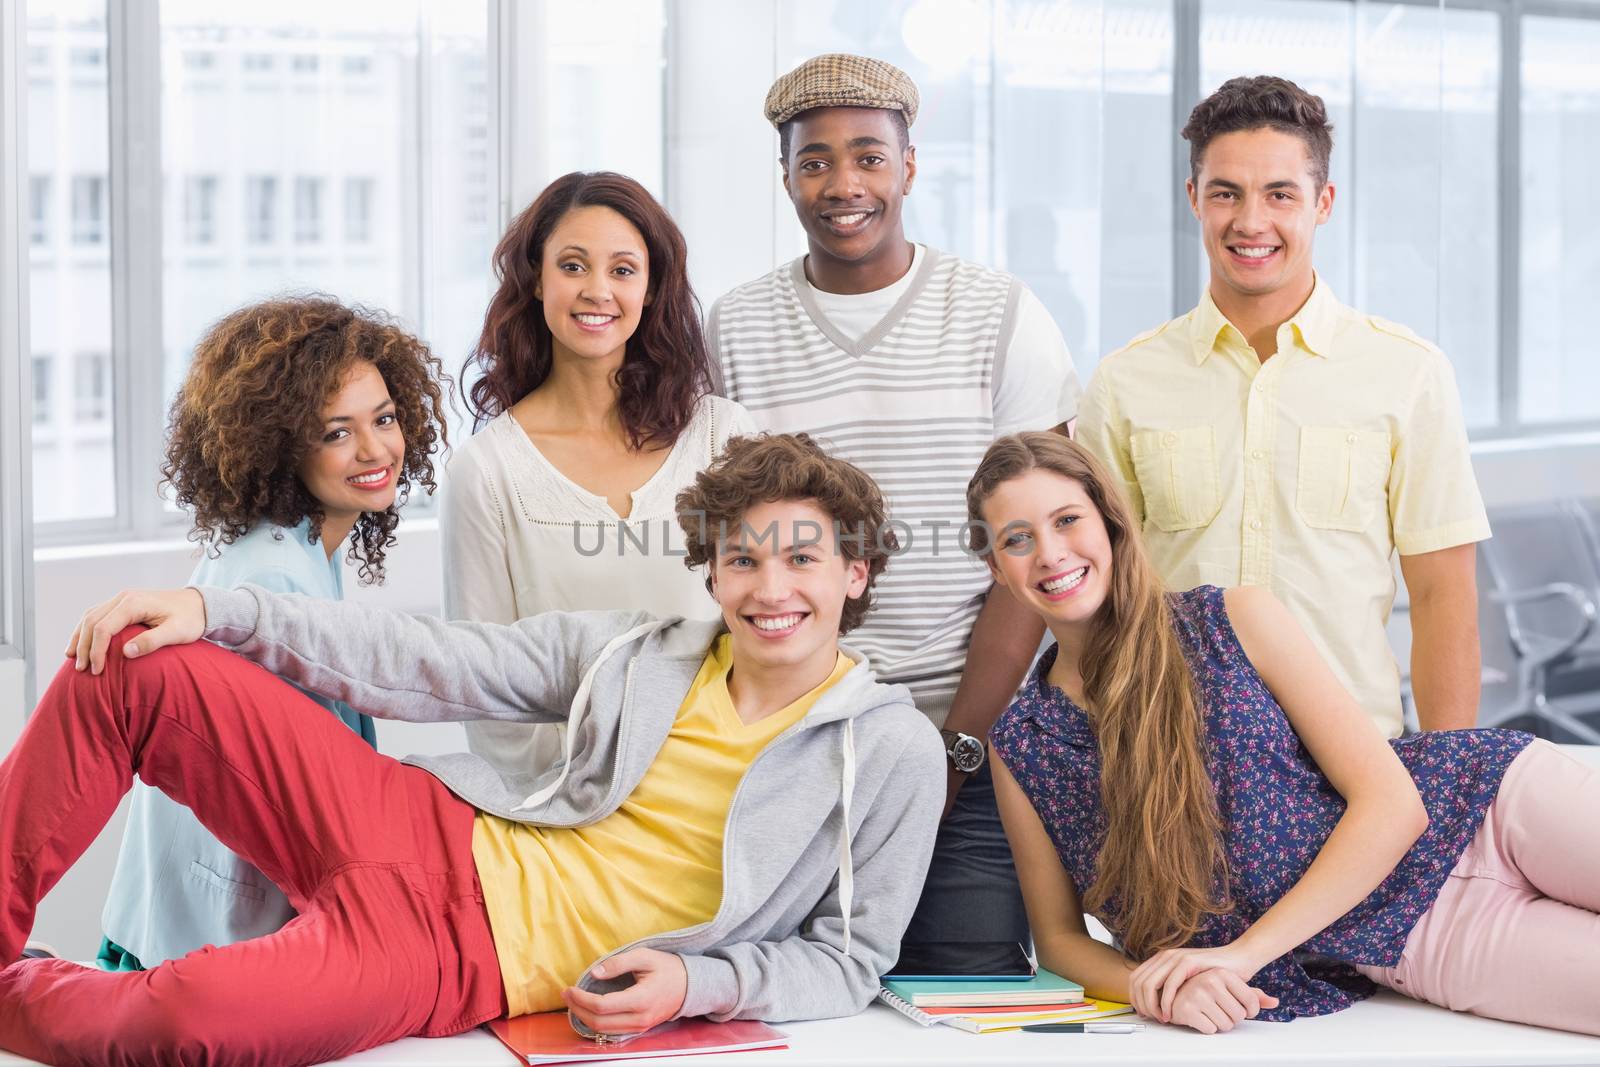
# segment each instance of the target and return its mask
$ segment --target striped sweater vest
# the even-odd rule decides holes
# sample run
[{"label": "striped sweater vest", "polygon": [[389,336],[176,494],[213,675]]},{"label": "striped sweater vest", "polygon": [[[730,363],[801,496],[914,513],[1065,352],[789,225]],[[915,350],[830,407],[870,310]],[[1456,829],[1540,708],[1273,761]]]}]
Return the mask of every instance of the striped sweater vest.
[{"label": "striped sweater vest", "polygon": [[710,325],[724,395],[744,406],[764,431],[810,433],[829,453],[855,463],[879,482],[902,548],[877,581],[872,609],[863,625],[846,636],[850,645],[867,656],[883,680],[908,685],[917,704],[936,724],[942,724],[960,679],[973,626],[991,581],[983,564],[962,549],[966,483],[994,437],[992,391],[1013,326],[1021,286],[1010,276],[928,248],[910,286],[882,321],[854,342],[838,332],[817,307],[803,275],[803,258],[729,292],[712,309]]}]

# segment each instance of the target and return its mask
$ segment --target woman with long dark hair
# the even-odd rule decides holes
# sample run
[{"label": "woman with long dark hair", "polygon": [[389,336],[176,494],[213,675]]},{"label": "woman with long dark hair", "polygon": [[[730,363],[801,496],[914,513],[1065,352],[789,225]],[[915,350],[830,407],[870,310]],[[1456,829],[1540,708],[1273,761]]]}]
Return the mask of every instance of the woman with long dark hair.
[{"label": "woman with long dark hair", "polygon": [[[711,395],[710,361],[688,273],[685,240],[668,214],[641,185],[619,173],[570,173],[552,183],[509,226],[493,257],[500,283],[462,377],[464,395],[481,429],[454,457],[447,471],[442,508],[446,616],[504,624],[545,611],[624,609],[710,619],[716,607],[684,565],[673,500],[734,436],[754,429],[741,406]],[[485,722],[468,725],[469,743],[500,770],[527,773],[549,764],[560,750],[557,728]]]},{"label": "woman with long dark hair", "polygon": [[[1085,449],[1056,435],[1031,432],[994,442],[968,486],[973,547],[985,554],[996,580],[1042,617],[1056,642],[992,732],[997,794],[1042,962],[1104,997],[1131,1000],[1142,1014],[1212,1033],[1253,1017],[1282,1020],[1337,1011],[1381,985],[1454,1010],[1600,1035],[1600,774],[1546,742],[1507,729],[1437,731],[1386,742],[1287,611],[1264,587],[1164,591],[1112,476]],[[1115,948],[1087,935],[1085,908],[1118,936]]]}]

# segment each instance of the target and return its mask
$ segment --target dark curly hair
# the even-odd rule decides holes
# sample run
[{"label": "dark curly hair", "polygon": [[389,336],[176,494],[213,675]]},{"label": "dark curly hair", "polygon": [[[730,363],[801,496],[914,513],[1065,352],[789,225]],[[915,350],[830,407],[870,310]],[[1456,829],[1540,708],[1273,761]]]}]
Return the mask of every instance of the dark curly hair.
[{"label": "dark curly hair", "polygon": [[866,472],[845,460],[829,456],[808,434],[764,434],[731,438],[722,454],[676,497],[677,518],[685,535],[686,567],[708,566],[707,589],[711,590],[710,565],[718,554],[722,531],[735,530],[754,505],[776,501],[812,501],[832,518],[839,551],[847,559],[868,562],[867,586],[859,596],[847,599],[840,618],[841,635],[859,626],[869,610],[874,582],[900,548],[898,538],[888,521],[886,505],[879,486]]},{"label": "dark curly hair", "polygon": [[321,294],[273,299],[237,310],[213,325],[198,342],[186,377],[170,408],[162,484],[174,487],[177,502],[194,513],[192,539],[214,547],[230,544],[262,520],[291,528],[309,515],[313,542],[321,535],[323,505],[305,489],[297,470],[322,433],[321,410],[357,361],[372,362],[386,383],[406,445],[394,503],[384,511],[363,513],[352,530],[348,558],[359,565],[362,585],[382,581],[384,556],[413,481],[432,491],[436,488],[431,455],[447,441],[439,362],[424,343],[379,312],[349,307]]},{"label": "dark curly hair", "polygon": [[[710,362],[697,301],[688,280],[686,247],[682,234],[664,208],[635,180],[613,172],[572,172],[554,181],[512,222],[494,252],[494,267],[500,284],[487,309],[482,332],[461,373],[466,405],[480,423],[500,414],[547,380],[553,365],[553,338],[540,300],[534,295],[540,276],[544,245],[560,220],[573,209],[598,205],[616,211],[639,231],[647,247],[650,301],[635,332],[626,343],[623,361],[616,373],[620,421],[633,449],[671,446],[689,422],[696,402],[711,389]],[[483,375],[464,389],[475,365]]]},{"label": "dark curly hair", "polygon": [[1180,135],[1190,142],[1191,178],[1197,182],[1205,148],[1217,137],[1232,132],[1268,128],[1297,136],[1306,144],[1316,189],[1320,191],[1327,181],[1332,144],[1332,129],[1323,100],[1283,77],[1261,75],[1229,79],[1194,108]]}]

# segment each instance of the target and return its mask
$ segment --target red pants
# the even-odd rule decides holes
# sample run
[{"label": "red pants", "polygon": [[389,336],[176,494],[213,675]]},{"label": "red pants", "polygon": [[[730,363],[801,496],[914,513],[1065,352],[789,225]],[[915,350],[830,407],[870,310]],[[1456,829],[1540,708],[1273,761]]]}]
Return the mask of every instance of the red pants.
[{"label": "red pants", "polygon": [[311,1064],[405,1037],[453,1035],[505,1012],[500,974],[471,851],[474,810],[424,771],[374,753],[357,735],[268,671],[205,642],[170,649],[128,663],[120,652],[132,629],[118,636],[101,676],[62,667],[0,771],[0,960],[15,961],[32,925],[36,904],[98,834],[135,775],[190,808],[221,841],[266,874],[282,889],[300,914],[273,936],[197,951],[146,972],[106,973],[58,960],[27,960],[0,970],[0,1047],[53,1064]]}]

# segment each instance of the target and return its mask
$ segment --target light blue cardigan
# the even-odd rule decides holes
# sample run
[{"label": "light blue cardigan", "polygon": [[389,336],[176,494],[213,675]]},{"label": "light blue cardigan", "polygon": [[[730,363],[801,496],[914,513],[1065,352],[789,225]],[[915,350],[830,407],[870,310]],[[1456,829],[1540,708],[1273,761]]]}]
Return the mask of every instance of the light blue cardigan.
[{"label": "light blue cardigan", "polygon": [[[187,809],[144,783],[135,783],[125,834],[102,920],[108,944],[102,947],[101,965],[128,970],[135,962],[149,968],[209,944],[222,945],[275,932],[296,914],[282,893],[259,871],[218,842]],[[234,587],[249,583],[273,590],[335,600],[344,597],[340,557],[328,560],[323,544],[309,542],[310,519],[291,529],[262,523],[212,557],[201,560],[189,584]],[[305,693],[375,746],[373,721],[343,702]]]}]

